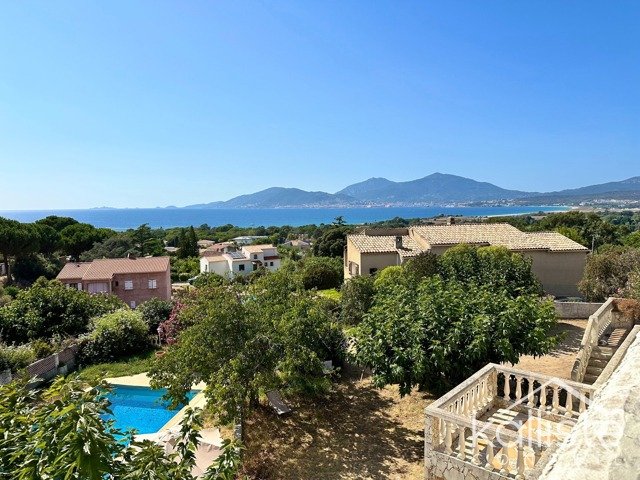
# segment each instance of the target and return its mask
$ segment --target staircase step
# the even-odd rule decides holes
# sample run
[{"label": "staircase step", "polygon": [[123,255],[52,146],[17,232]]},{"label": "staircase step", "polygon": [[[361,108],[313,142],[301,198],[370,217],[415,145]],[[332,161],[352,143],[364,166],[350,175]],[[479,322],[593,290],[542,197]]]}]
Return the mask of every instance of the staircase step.
[{"label": "staircase step", "polygon": [[596,352],[604,354],[612,354],[615,352],[616,348],[609,346],[594,346],[592,350],[594,352]]},{"label": "staircase step", "polygon": [[614,347],[618,347],[623,341],[626,337],[629,332],[626,328],[615,328],[610,335],[607,342],[607,346]]},{"label": "staircase step", "polygon": [[611,354],[605,354],[597,352],[592,352],[590,359],[591,362],[591,359],[603,360],[603,361],[607,362],[611,359],[613,355]]},{"label": "staircase step", "polygon": [[595,375],[596,377],[600,375],[602,373],[603,369],[602,367],[596,367],[588,366],[586,370],[586,374]]},{"label": "staircase step", "polygon": [[584,383],[588,384],[592,384],[596,381],[599,376],[600,375],[597,375],[585,374],[583,380]]},{"label": "staircase step", "polygon": [[607,366],[609,360],[597,358],[593,356],[591,356],[590,360],[589,358],[588,368],[591,367],[598,367],[603,368]]}]

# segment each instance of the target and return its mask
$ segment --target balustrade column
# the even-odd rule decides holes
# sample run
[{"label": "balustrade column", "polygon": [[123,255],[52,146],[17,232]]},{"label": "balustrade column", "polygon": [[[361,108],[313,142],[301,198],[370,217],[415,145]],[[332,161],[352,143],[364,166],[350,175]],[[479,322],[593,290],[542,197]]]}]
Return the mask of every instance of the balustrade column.
[{"label": "balustrade column", "polygon": [[507,401],[510,399],[510,376],[508,373],[504,373],[504,380],[505,378],[503,390],[504,396]]},{"label": "balustrade column", "polygon": [[573,397],[570,391],[566,389],[566,394],[567,394],[566,398],[565,407],[565,416],[570,417],[572,416],[573,410]]},{"label": "balustrade column", "polygon": [[535,407],[534,402],[534,382],[533,378],[529,377],[527,378],[528,384],[528,397],[527,395],[528,406],[531,408]]},{"label": "balustrade column", "polygon": [[515,375],[516,381],[516,385],[515,400],[517,401],[521,399],[522,395],[521,386],[522,378],[523,377]]},{"label": "balustrade column", "polygon": [[488,443],[486,449],[486,458],[485,469],[492,471],[494,469],[493,465],[494,457],[494,436],[490,434],[487,434],[487,441]]},{"label": "balustrade column", "polygon": [[517,443],[517,454],[516,467],[516,471],[515,480],[524,480],[525,463],[524,454],[524,446],[521,438]]},{"label": "balustrade column", "polygon": [[[475,465],[480,465],[480,457],[479,459],[480,451],[480,446],[479,437],[480,435],[476,433],[473,438],[473,451],[471,463]],[[472,429],[472,433],[473,435],[473,431]]]},{"label": "balustrade column", "polygon": [[459,434],[458,438],[458,442],[459,452],[457,456],[457,458],[461,460],[465,460],[466,455],[465,448],[465,437],[466,427],[462,426],[459,426],[458,429]]},{"label": "balustrade column", "polygon": [[444,421],[445,429],[445,438],[444,442],[445,448],[445,452],[447,455],[451,455],[453,451],[452,448],[452,435],[451,431],[452,425],[448,422]]},{"label": "balustrade column", "polygon": [[546,411],[547,401],[547,389],[546,385],[541,384],[540,391],[540,409],[544,411],[545,409]]},{"label": "balustrade column", "polygon": [[553,390],[552,407],[551,412],[555,414],[558,413],[559,409],[559,388],[557,385],[553,385]]},{"label": "balustrade column", "polygon": [[585,411],[586,409],[585,398],[587,394],[583,391],[580,391],[580,396],[579,413],[581,413]]}]

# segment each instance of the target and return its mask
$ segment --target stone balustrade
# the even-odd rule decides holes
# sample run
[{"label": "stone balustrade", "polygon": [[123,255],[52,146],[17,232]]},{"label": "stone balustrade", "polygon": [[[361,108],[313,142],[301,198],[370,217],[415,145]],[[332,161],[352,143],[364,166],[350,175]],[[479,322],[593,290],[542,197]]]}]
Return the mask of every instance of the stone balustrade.
[{"label": "stone balustrade", "polygon": [[[468,379],[434,402],[426,410],[425,447],[425,462],[427,478],[473,478],[484,479],[501,478],[508,476],[524,480],[526,472],[533,470],[545,451],[553,442],[553,436],[544,436],[532,426],[539,426],[542,420],[554,423],[569,423],[570,428],[578,416],[587,409],[596,388],[589,385],[495,364],[489,364]],[[519,415],[525,420],[534,419],[527,428],[522,428],[523,423],[512,425],[496,423],[490,420],[491,413],[500,410],[509,412],[515,416]],[[444,475],[453,468],[460,475]]]}]

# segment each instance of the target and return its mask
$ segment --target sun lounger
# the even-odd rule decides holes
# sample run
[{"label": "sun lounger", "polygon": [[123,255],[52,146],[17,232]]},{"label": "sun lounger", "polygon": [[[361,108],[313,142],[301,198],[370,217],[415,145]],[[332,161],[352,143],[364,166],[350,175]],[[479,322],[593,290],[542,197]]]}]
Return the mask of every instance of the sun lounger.
[{"label": "sun lounger", "polygon": [[272,390],[268,392],[267,391],[266,395],[270,405],[276,412],[279,416],[290,413],[292,411],[290,407],[285,404],[280,394],[277,390]]}]

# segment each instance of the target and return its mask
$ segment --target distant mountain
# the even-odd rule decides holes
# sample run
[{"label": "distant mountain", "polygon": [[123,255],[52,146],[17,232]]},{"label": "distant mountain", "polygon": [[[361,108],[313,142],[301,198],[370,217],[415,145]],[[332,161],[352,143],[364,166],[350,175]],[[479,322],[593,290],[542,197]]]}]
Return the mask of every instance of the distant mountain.
[{"label": "distant mountain", "polygon": [[640,191],[640,176],[636,176],[625,180],[594,185],[578,188],[552,192],[547,193],[543,195],[573,196],[596,195],[617,192],[625,192]]},{"label": "distant mountain", "polygon": [[633,177],[625,180],[548,193],[527,192],[505,189],[492,184],[450,174],[435,173],[416,180],[401,182],[396,182],[383,178],[373,178],[350,185],[334,194],[318,191],[310,192],[295,188],[272,187],[255,193],[238,196],[226,201],[218,201],[204,204],[190,205],[184,208],[198,209],[215,208],[235,208],[348,207],[384,205],[405,206],[415,205],[482,204],[511,203],[537,205],[569,205],[592,202],[600,204],[612,199],[616,204],[627,202],[637,202],[640,198],[640,177]]},{"label": "distant mountain", "polygon": [[422,203],[431,203],[472,202],[481,201],[514,199],[532,195],[531,193],[513,190],[507,190],[486,182],[480,182],[460,176],[439,173],[435,173],[419,179],[403,182],[395,182],[382,178],[373,178],[363,182],[349,186],[337,193],[351,195],[361,201],[380,203],[405,203],[409,204]]},{"label": "distant mountain", "polygon": [[235,197],[227,201],[221,201],[205,204],[191,205],[184,208],[260,208],[307,207],[314,206],[318,207],[327,206],[350,205],[356,202],[352,197],[339,194],[331,194],[324,192],[310,192],[295,188],[272,187],[252,194],[247,194]]}]

